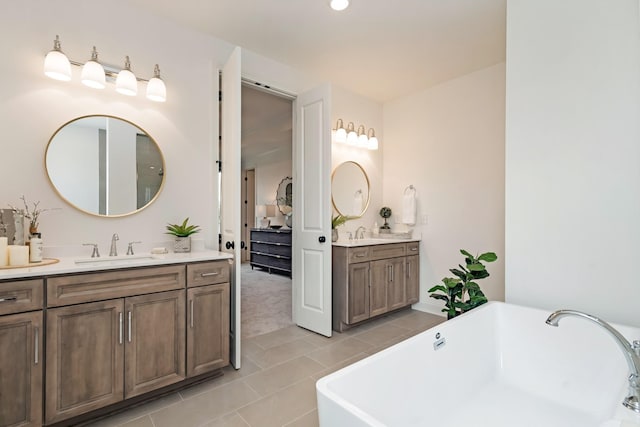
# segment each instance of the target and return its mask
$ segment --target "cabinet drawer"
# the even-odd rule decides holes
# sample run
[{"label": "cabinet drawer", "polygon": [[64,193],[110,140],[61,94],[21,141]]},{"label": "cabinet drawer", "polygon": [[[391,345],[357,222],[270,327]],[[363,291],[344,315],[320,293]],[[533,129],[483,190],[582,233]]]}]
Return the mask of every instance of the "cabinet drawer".
[{"label": "cabinet drawer", "polygon": [[291,246],[289,245],[274,244],[260,243],[253,243],[251,248],[252,252],[285,256],[286,257],[291,257]]},{"label": "cabinet drawer", "polygon": [[0,315],[10,314],[43,309],[43,279],[35,279],[32,280],[0,282]]},{"label": "cabinet drawer", "polygon": [[284,231],[266,230],[251,230],[251,239],[252,243],[258,243],[263,242],[272,243],[291,244],[291,232],[288,230]]},{"label": "cabinet drawer", "polygon": [[348,263],[355,263],[368,261],[370,258],[370,253],[371,247],[367,246],[362,246],[364,247],[349,248],[348,253]]},{"label": "cabinet drawer", "polygon": [[411,242],[406,244],[407,246],[407,255],[415,255],[419,253],[419,242]]},{"label": "cabinet drawer", "polygon": [[185,287],[185,265],[170,266],[111,271],[51,278],[47,279],[47,303],[48,307],[58,306],[145,294],[171,290],[181,289]]},{"label": "cabinet drawer", "polygon": [[224,283],[229,281],[229,260],[225,260],[197,263],[187,265],[187,287],[193,287],[207,285],[211,284]]},{"label": "cabinet drawer", "polygon": [[404,256],[406,253],[406,244],[402,243],[396,244],[384,244],[372,246],[370,248],[370,259],[373,260],[389,258],[394,257]]}]

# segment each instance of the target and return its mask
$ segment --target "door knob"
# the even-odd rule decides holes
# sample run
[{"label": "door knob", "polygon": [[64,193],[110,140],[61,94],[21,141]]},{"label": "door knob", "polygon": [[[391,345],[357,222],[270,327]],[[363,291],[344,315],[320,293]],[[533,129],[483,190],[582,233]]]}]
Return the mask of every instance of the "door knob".
[{"label": "door knob", "polygon": [[241,241],[241,249],[245,249],[246,247],[246,245],[244,241]]},{"label": "door knob", "polygon": [[322,243],[326,242],[326,240],[325,236],[320,236],[318,239],[319,242]]},{"label": "door knob", "polygon": [[227,250],[232,249],[234,249],[235,246],[233,241],[227,241],[225,245],[225,246]]}]

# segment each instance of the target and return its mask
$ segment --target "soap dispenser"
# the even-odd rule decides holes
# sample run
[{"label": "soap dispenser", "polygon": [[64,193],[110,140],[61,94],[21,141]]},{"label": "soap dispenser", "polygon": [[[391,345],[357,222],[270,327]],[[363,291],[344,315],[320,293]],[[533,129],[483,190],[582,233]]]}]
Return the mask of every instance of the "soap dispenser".
[{"label": "soap dispenser", "polygon": [[379,232],[379,227],[377,222],[378,221],[374,222],[372,229],[372,235],[374,236],[378,236]]}]

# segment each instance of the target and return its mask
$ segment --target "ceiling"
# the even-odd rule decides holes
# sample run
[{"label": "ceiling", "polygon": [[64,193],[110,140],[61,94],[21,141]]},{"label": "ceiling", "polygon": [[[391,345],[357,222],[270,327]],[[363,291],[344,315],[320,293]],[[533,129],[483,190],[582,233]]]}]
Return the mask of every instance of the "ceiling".
[{"label": "ceiling", "polygon": [[379,102],[385,102],[492,65],[505,60],[506,0],[352,0],[349,8],[341,12],[331,10],[327,0],[129,0],[133,3],[177,23],[211,35],[296,68],[322,81],[328,81]]}]

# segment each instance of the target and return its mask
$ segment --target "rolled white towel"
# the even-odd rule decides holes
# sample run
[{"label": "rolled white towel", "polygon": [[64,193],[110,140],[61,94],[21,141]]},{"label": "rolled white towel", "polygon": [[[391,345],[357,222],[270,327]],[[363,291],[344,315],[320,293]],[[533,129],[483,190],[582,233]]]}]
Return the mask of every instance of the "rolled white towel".
[{"label": "rolled white towel", "polygon": [[402,207],[402,223],[409,225],[414,225],[416,222],[416,217],[417,203],[416,198],[414,193],[403,194]]}]

